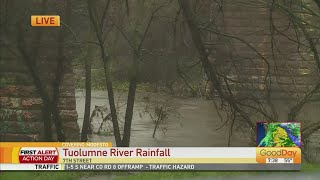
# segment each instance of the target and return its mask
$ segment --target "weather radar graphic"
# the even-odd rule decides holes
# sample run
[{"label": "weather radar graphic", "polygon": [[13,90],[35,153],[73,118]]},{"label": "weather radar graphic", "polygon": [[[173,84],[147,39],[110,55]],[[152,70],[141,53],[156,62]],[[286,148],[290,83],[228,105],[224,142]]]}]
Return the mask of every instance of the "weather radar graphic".
[{"label": "weather radar graphic", "polygon": [[300,147],[301,143],[301,123],[291,122],[279,123],[281,122],[274,123],[258,122],[257,125],[257,146],[262,147]]}]

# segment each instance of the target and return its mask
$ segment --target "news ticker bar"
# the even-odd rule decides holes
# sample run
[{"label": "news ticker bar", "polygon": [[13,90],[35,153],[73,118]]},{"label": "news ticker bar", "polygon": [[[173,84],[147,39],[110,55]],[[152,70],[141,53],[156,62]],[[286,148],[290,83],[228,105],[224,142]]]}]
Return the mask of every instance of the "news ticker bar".
[{"label": "news ticker bar", "polygon": [[219,170],[223,171],[227,170],[234,171],[299,171],[301,168],[301,164],[1,164],[1,170],[14,171],[18,170],[43,171],[219,171]]},{"label": "news ticker bar", "polygon": [[[47,170],[85,170],[85,164],[92,165],[93,169],[101,167],[109,167],[106,165],[115,164],[114,168],[101,170],[120,170],[117,165],[132,165],[139,164],[143,165],[140,170],[157,170],[155,169],[146,169],[151,165],[162,164],[164,168],[166,167],[170,169],[159,169],[160,170],[182,170],[174,168],[180,165],[193,165],[191,170],[249,170],[251,169],[256,170],[260,168],[264,170],[299,170],[301,162],[301,149],[294,147],[271,148],[241,147],[134,147],[124,148],[112,147],[112,144],[107,142],[97,143],[44,143],[40,142],[36,143],[6,143],[0,143],[0,154],[1,170],[14,170],[21,167],[21,170],[42,170],[41,167],[51,167]],[[73,164],[76,169],[70,169]],[[51,166],[45,166],[45,164],[51,164]],[[165,166],[171,164],[175,166]],[[121,169],[125,171],[130,169]],[[271,169],[268,167],[276,167]]]}]

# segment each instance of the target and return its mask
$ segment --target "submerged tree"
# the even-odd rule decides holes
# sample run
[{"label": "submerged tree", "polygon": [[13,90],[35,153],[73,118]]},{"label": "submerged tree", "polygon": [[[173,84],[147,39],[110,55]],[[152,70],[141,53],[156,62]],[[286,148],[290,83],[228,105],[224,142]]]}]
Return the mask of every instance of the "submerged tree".
[{"label": "submerged tree", "polygon": [[[118,24],[111,19],[108,15],[108,11],[110,7],[110,1],[107,1],[107,3],[102,14],[98,14],[99,11],[96,4],[93,2],[88,0],[87,2],[90,19],[93,25],[100,49],[102,61],[104,66],[104,70],[107,88],[109,103],[111,114],[111,119],[113,123],[113,131],[117,146],[124,146],[126,147],[130,145],[130,141],[132,121],[133,115],[136,90],[138,82],[139,64],[142,60],[141,53],[141,49],[144,41],[149,30],[149,28],[153,20],[154,16],[164,5],[161,5],[154,10],[151,14],[151,16],[146,25],[141,23],[144,16],[144,1],[139,1],[138,15],[134,20],[136,24],[133,24],[133,29],[129,30],[129,36],[123,28],[122,30],[122,24]],[[129,85],[127,102],[127,106],[125,115],[124,128],[124,134],[122,139],[119,126],[118,120],[117,111],[115,104],[115,100],[112,80],[111,67],[112,61],[106,45],[106,37],[108,32],[113,29],[120,32],[129,45],[132,50],[132,63],[131,67],[129,71]],[[128,10],[129,6],[128,1],[126,6],[127,10],[127,15],[129,15]],[[110,23],[108,27],[105,23],[108,19]],[[130,15],[133,14],[131,10]]]}]

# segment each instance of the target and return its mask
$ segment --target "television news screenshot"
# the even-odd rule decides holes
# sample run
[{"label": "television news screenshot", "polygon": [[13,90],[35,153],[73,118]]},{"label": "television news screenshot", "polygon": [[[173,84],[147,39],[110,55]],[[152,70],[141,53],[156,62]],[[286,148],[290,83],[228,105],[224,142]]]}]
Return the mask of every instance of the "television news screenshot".
[{"label": "television news screenshot", "polygon": [[0,0],[0,180],[158,180],[234,180],[274,180],[278,179],[305,180],[320,180],[320,0]]}]

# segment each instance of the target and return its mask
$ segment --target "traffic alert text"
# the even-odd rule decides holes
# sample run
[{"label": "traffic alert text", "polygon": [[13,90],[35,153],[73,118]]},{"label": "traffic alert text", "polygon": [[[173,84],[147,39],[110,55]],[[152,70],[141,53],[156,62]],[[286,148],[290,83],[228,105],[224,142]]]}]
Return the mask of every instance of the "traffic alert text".
[{"label": "traffic alert text", "polygon": [[[117,165],[117,170],[132,170],[141,169],[145,166],[147,166],[146,169],[153,170],[191,170],[195,169],[195,166],[192,164],[153,164],[145,165],[139,164],[135,165],[125,164],[121,164]],[[111,168],[111,165],[110,166]]]},{"label": "traffic alert text", "polygon": [[145,169],[152,170],[193,170],[195,169],[195,165],[191,164],[145,164],[112,164],[114,165],[108,164],[70,164],[66,166],[68,166],[68,170],[147,170]]},{"label": "traffic alert text", "polygon": [[59,164],[35,164],[35,169],[38,170],[59,170],[60,168]]}]

